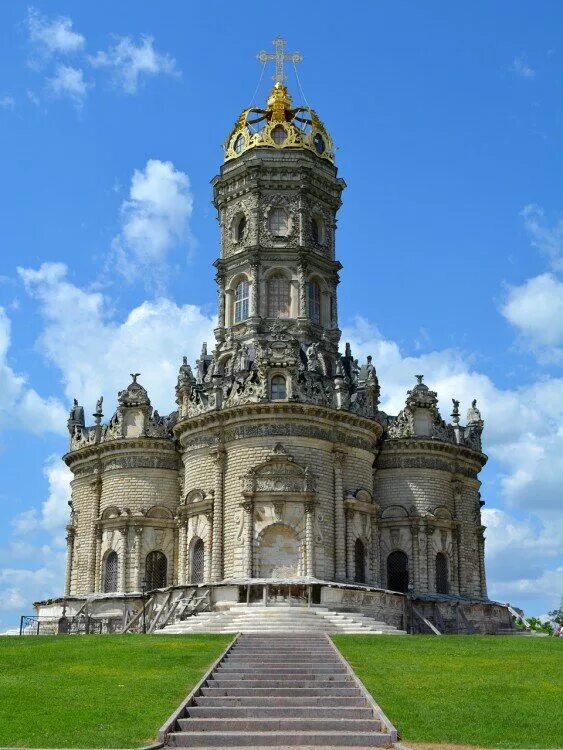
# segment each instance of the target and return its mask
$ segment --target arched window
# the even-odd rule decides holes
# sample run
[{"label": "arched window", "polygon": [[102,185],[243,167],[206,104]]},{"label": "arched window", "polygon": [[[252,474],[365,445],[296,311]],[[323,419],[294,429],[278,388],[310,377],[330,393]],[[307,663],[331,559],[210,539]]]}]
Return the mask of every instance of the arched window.
[{"label": "arched window", "polygon": [[244,240],[246,229],[247,221],[244,215],[240,217],[236,220],[235,233],[235,242],[241,242]]},{"label": "arched window", "polygon": [[244,147],[245,143],[245,139],[243,135],[239,134],[236,139],[234,143],[234,149],[237,154],[241,153],[241,152]]},{"label": "arched window", "polygon": [[308,308],[310,320],[315,323],[320,324],[321,318],[321,297],[319,285],[316,281],[310,281],[307,286],[308,292]]},{"label": "arched window", "polygon": [[322,220],[318,217],[314,216],[311,220],[311,234],[313,242],[317,243],[322,245],[324,241],[324,225]]},{"label": "arched window", "polygon": [[199,583],[203,582],[204,576],[204,566],[205,546],[203,540],[198,538],[192,543],[191,558],[191,583]]},{"label": "arched window", "polygon": [[365,549],[363,542],[359,539],[356,539],[354,551],[355,555],[355,581],[363,583],[366,581]]},{"label": "arched window", "polygon": [[282,145],[286,141],[287,137],[287,133],[284,127],[279,125],[273,129],[271,134],[274,141],[277,145]]},{"label": "arched window", "polygon": [[145,571],[145,577],[147,585],[147,590],[150,590],[165,587],[167,582],[167,557],[160,551],[156,550],[151,552],[146,556]]},{"label": "arched window", "polygon": [[442,552],[437,552],[435,560],[436,592],[442,594],[448,594],[449,583],[448,578],[448,563],[447,556]]},{"label": "arched window", "polygon": [[389,590],[407,593],[408,589],[409,580],[408,563],[408,556],[402,551],[397,550],[390,553],[387,559],[387,586]]},{"label": "arched window", "polygon": [[236,288],[235,295],[235,313],[234,318],[236,323],[246,320],[249,315],[249,284],[247,280],[243,278]]},{"label": "arched window", "polygon": [[275,274],[268,280],[267,289],[267,317],[274,318],[285,318],[289,317],[290,311],[290,289],[289,280],[284,276],[280,274]]},{"label": "arched window", "polygon": [[289,218],[288,213],[283,207],[273,207],[270,212],[268,222],[269,229],[272,235],[277,236],[286,236],[289,232]]},{"label": "arched window", "polygon": [[104,593],[108,593],[117,591],[118,575],[118,556],[115,551],[111,551],[107,556],[105,562],[103,589]]},{"label": "arched window", "polygon": [[286,400],[286,380],[282,375],[277,375],[271,378],[271,386],[270,390],[271,396],[271,400]]}]

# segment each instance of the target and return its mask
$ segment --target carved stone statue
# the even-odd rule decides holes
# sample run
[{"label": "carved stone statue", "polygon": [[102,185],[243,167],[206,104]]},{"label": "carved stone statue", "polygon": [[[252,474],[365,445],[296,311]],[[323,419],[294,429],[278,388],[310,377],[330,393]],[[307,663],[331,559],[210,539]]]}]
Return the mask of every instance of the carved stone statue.
[{"label": "carved stone statue", "polygon": [[96,415],[102,415],[103,411],[103,396],[100,396],[96,403],[96,407],[95,412]]},{"label": "carved stone statue", "polygon": [[319,344],[314,342],[308,346],[306,351],[307,361],[307,365],[309,372],[319,372],[321,369],[319,357]]}]

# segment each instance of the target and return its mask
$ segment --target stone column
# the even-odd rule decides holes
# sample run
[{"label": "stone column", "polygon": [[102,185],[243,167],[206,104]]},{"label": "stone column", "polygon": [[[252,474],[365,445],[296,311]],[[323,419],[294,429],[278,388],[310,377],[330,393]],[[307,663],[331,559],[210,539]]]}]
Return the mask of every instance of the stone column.
[{"label": "stone column", "polygon": [[119,556],[119,570],[118,589],[119,593],[125,593],[127,589],[128,551],[127,537],[128,535],[128,527],[125,526],[118,529],[121,535],[121,553]]},{"label": "stone column", "polygon": [[242,505],[244,516],[244,575],[248,578],[253,578],[253,534],[254,530],[253,503],[251,500],[246,500]]},{"label": "stone column", "polygon": [[307,268],[305,262],[299,262],[298,267],[298,287],[299,301],[298,316],[301,318],[308,318],[307,301],[307,281],[306,283]]},{"label": "stone column", "polygon": [[225,315],[225,274],[222,272],[218,272],[216,276],[216,280],[218,285],[218,327],[222,328],[226,326]]},{"label": "stone column", "polygon": [[134,527],[135,539],[134,545],[135,553],[134,559],[135,575],[135,588],[138,592],[141,590],[142,572],[142,565],[141,552],[142,548],[143,526],[139,525]]},{"label": "stone column", "polygon": [[212,513],[207,513],[206,516],[207,523],[206,530],[206,537],[204,541],[204,580],[205,582],[209,581],[211,576],[212,546],[212,539],[213,517]]},{"label": "stone column", "polygon": [[459,594],[458,556],[458,545],[457,528],[453,527],[451,530],[452,550],[451,559],[451,569],[450,578],[451,594]]},{"label": "stone column", "polygon": [[187,561],[186,557],[187,549],[187,523],[185,519],[179,519],[177,523],[178,529],[178,585],[185,585],[187,581],[186,576]]},{"label": "stone column", "polygon": [[345,453],[338,451],[333,452],[334,470],[334,570],[335,580],[340,581],[344,581],[346,577],[345,536],[345,522],[343,490],[343,467],[345,459]]},{"label": "stone column", "polygon": [[332,318],[331,323],[333,328],[338,328],[338,317],[337,294],[337,288],[339,281],[338,273],[336,276],[333,287],[332,296]]},{"label": "stone column", "polygon": [[485,550],[485,538],[484,536],[485,526],[480,526],[477,530],[477,539],[479,562],[480,596],[487,598],[486,578],[485,565],[485,558],[484,554]]},{"label": "stone column", "polygon": [[96,568],[96,528],[100,512],[101,493],[102,487],[102,481],[99,476],[92,482],[95,486],[94,503],[92,509],[92,513],[91,528],[89,544],[88,561],[87,586],[88,593],[93,593],[95,590],[96,580],[95,576]]},{"label": "stone column", "polygon": [[315,504],[310,501],[305,503],[305,515],[306,525],[305,529],[306,553],[306,576],[314,576],[314,516]]},{"label": "stone column", "polygon": [[372,583],[377,586],[382,586],[380,564],[380,529],[375,515],[372,515],[371,520],[371,540],[372,544],[371,557],[372,579]]},{"label": "stone column", "polygon": [[355,580],[355,550],[353,534],[353,527],[354,511],[350,508],[348,508],[345,515],[346,519],[346,546],[347,568],[347,578],[350,582]]},{"label": "stone column", "polygon": [[253,261],[250,266],[250,288],[249,313],[250,317],[257,317],[260,315],[259,306],[260,305],[259,298],[259,265],[258,261]]},{"label": "stone column", "polygon": [[220,581],[223,576],[223,520],[224,488],[224,474],[226,459],[224,448],[221,446],[212,453],[215,463],[215,487],[213,509],[212,548],[211,577],[211,581]]},{"label": "stone column", "polygon": [[94,590],[98,592],[102,590],[101,579],[101,551],[103,535],[103,528],[100,523],[96,527],[96,533],[95,531],[96,539],[95,566]]},{"label": "stone column", "polygon": [[419,528],[418,523],[411,526],[412,552],[412,582],[415,590],[420,591],[421,578],[420,573],[420,557],[419,534]]},{"label": "stone column", "polygon": [[71,526],[67,526],[66,545],[67,543],[66,556],[65,583],[64,594],[65,597],[70,595],[72,575],[72,568],[74,547],[75,529]]},{"label": "stone column", "polygon": [[425,528],[426,538],[426,558],[427,580],[427,591],[432,593],[435,589],[435,586],[432,581],[432,572],[433,568],[432,564],[433,550],[432,537],[436,528],[428,524]]}]

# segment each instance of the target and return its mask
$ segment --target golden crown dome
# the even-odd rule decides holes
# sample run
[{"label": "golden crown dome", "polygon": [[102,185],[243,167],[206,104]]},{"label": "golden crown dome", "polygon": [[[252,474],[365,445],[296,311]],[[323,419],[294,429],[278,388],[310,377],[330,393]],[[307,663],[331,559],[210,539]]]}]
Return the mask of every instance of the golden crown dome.
[{"label": "golden crown dome", "polygon": [[278,81],[274,86],[267,101],[266,109],[252,107],[244,110],[237,120],[224,145],[225,161],[233,159],[252,148],[261,147],[269,147],[277,149],[296,148],[305,148],[312,151],[319,157],[334,163],[334,149],[332,140],[326,129],[314,110],[307,107],[292,108],[291,97],[285,85]]}]

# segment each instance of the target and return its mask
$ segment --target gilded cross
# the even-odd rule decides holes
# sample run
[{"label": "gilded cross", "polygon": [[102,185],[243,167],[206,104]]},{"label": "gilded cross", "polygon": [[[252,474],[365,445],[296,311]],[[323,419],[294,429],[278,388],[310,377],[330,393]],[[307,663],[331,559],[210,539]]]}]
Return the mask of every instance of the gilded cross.
[{"label": "gilded cross", "polygon": [[268,53],[263,50],[258,53],[257,58],[263,64],[271,60],[275,61],[276,69],[273,78],[276,83],[283,83],[286,78],[284,71],[284,62],[288,61],[296,64],[302,61],[302,56],[299,52],[285,53],[284,48],[286,40],[280,37],[278,37],[272,41],[275,48],[275,53]]}]

